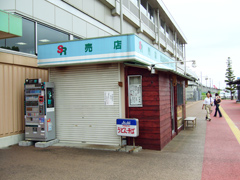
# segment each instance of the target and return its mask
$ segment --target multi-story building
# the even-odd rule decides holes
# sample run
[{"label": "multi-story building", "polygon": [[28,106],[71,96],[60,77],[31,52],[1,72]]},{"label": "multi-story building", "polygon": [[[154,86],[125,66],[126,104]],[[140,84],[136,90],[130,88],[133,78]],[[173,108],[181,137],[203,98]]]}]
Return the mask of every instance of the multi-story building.
[{"label": "multi-story building", "polygon": [[[139,118],[139,135],[136,139],[136,144],[148,149],[161,150],[183,127],[182,120],[185,116],[185,88],[189,79],[196,78],[180,63],[186,60],[185,50],[186,38],[166,7],[161,0],[28,0],[0,0],[0,18],[13,16],[20,19],[22,27],[22,34],[18,34],[13,37],[10,31],[0,27],[0,95],[1,99],[0,106],[0,142],[5,145],[13,144],[24,138],[24,120],[23,103],[24,91],[23,87],[25,78],[42,78],[42,81],[50,81],[55,83],[56,119],[57,138],[62,142],[110,145],[121,145],[121,137],[117,136],[116,123],[116,118]],[[7,18],[5,27],[9,26],[12,18]],[[154,67],[149,71],[148,66]],[[128,145],[132,140],[128,139]]]}]

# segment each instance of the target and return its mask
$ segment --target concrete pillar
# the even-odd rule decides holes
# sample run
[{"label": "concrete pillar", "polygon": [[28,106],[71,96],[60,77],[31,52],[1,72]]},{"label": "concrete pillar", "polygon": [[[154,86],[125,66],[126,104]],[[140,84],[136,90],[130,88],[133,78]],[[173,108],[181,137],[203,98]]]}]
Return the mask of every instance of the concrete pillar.
[{"label": "concrete pillar", "polygon": [[122,9],[123,3],[122,5],[123,1],[122,3],[123,0],[120,0],[120,34],[123,34],[123,7]]},{"label": "concrete pillar", "polygon": [[167,39],[166,32],[167,26],[166,28],[166,23],[164,23],[164,29],[165,41],[165,46],[167,50]]}]

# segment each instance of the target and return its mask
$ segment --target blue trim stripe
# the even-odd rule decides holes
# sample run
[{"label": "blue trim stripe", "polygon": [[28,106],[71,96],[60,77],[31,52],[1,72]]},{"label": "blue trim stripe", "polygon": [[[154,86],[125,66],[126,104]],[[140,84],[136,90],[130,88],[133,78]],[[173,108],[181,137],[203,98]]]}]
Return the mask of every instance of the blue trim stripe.
[{"label": "blue trim stripe", "polygon": [[137,121],[134,119],[117,119],[116,122],[117,125],[132,125],[136,126],[137,125]]}]

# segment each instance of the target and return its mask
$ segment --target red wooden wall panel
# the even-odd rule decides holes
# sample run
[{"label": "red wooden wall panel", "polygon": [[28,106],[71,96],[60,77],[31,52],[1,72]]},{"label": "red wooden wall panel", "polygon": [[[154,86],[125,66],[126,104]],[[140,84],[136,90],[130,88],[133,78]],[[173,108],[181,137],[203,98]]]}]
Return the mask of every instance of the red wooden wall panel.
[{"label": "red wooden wall panel", "polygon": [[[128,104],[127,97],[126,102],[127,102],[126,107],[126,116],[130,118],[135,118],[139,119],[139,136],[135,140],[136,145],[140,145],[145,149],[161,150],[160,143],[160,130],[159,107],[159,86],[158,75],[153,75],[146,69],[137,68],[133,67],[127,67],[125,68],[126,76],[125,78],[126,82],[126,86],[127,84],[127,76],[130,75],[142,75],[142,93],[143,107],[128,107]],[[129,138],[128,137],[128,142],[130,145],[133,141]],[[126,95],[128,95],[128,91],[126,89]]]},{"label": "red wooden wall panel", "polygon": [[[136,145],[140,145],[145,149],[161,150],[165,145],[171,141],[172,137],[172,131],[171,108],[171,80],[170,82],[171,74],[164,72],[160,72],[156,75],[152,75],[147,69],[143,69],[134,67],[125,67],[125,81],[126,87],[125,91],[126,95],[126,118],[135,118],[139,119],[139,136],[135,140]],[[127,79],[128,75],[142,75],[142,93],[143,107],[129,107],[128,102],[128,81]],[[174,87],[175,100],[175,115],[177,108],[177,100],[176,87]],[[132,143],[132,138],[128,138],[128,144],[131,145]],[[176,128],[176,121],[175,126]]]},{"label": "red wooden wall panel", "polygon": [[171,111],[171,92],[170,79],[169,74],[165,73],[159,73],[159,83],[160,107],[160,135],[161,149],[169,142],[170,142],[172,138]]}]

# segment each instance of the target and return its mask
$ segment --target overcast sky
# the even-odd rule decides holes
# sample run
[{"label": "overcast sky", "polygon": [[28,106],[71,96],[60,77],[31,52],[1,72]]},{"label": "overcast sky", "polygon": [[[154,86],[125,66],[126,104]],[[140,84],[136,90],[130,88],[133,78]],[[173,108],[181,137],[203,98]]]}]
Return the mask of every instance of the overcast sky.
[{"label": "overcast sky", "polygon": [[[224,88],[226,87],[225,81],[225,74],[227,66],[226,61],[229,56],[232,60],[233,70],[236,77],[240,77],[240,0],[162,0],[187,38],[186,53],[186,59],[189,60],[195,59],[197,63],[197,68],[193,69],[201,80],[201,71],[203,78],[202,84],[206,86],[206,81],[204,76],[208,76],[216,87]],[[210,83],[208,79],[208,87]]]}]

